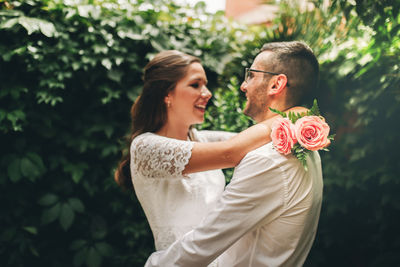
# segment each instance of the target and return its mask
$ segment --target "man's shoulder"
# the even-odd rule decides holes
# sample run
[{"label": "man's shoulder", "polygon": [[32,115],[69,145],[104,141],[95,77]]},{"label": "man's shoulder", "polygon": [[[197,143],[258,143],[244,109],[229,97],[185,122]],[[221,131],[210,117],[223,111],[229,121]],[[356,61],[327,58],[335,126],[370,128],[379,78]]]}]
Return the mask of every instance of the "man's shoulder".
[{"label": "man's shoulder", "polygon": [[[322,174],[320,158],[318,152],[312,152],[307,159],[308,167],[309,171],[306,171],[300,161],[294,156],[292,154],[286,155],[280,153],[273,148],[272,143],[269,143],[248,153],[236,167],[234,173],[232,180],[238,183],[242,181],[251,180],[255,181],[253,177],[260,177],[259,184],[262,184],[264,179],[268,176],[268,180],[272,180],[278,183],[282,186],[290,181],[299,180],[306,176],[321,177],[322,179]],[[280,182],[285,181],[284,184]]]},{"label": "man's shoulder", "polygon": [[268,143],[258,148],[253,150],[246,154],[246,155],[236,167],[235,172],[241,171],[250,172],[258,171],[262,170],[267,171],[273,168],[278,165],[282,164],[283,161],[287,160],[285,156],[279,153],[273,148],[272,143]]},{"label": "man's shoulder", "polygon": [[266,144],[253,150],[249,152],[246,156],[264,156],[272,153],[276,151],[274,149],[272,143],[273,142],[270,142]]},{"label": "man's shoulder", "polygon": [[261,160],[272,161],[276,161],[280,162],[288,159],[286,157],[275,150],[272,144],[272,142],[270,142],[258,148],[253,150],[246,154],[246,155],[240,163],[240,164],[245,163],[250,160],[258,159]]},{"label": "man's shoulder", "polygon": [[[254,165],[258,165],[258,166],[262,165],[269,166],[269,168],[277,168],[283,170],[285,170],[289,168],[293,169],[298,168],[303,169],[303,168],[299,160],[294,156],[290,154],[286,155],[280,153],[274,149],[272,142],[270,142],[258,148],[253,150],[246,154],[246,155],[242,160],[237,166],[236,169],[252,167],[250,166]],[[316,157],[318,157],[318,153],[316,153]]]}]

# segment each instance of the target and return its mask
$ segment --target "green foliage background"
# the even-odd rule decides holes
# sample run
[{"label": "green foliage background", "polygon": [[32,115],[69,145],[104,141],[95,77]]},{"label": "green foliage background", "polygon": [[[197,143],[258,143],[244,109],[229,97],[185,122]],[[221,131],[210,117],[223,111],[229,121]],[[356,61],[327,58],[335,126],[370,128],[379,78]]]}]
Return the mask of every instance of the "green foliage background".
[{"label": "green foliage background", "polygon": [[177,49],[201,57],[214,95],[202,128],[239,131],[252,123],[241,112],[244,100],[238,88],[243,77],[243,68],[249,66],[261,45],[269,41],[304,39],[314,49],[321,62],[321,81],[317,97],[323,114],[337,135],[329,153],[322,153],[325,186],[323,207],[316,241],[305,266],[394,266],[399,262],[400,234],[398,227],[400,204],[399,162],[397,154],[399,150],[400,50],[399,1],[332,1],[328,7],[322,1],[314,1],[315,10],[305,11],[290,2],[281,1],[281,10],[271,26],[246,26],[228,21],[220,14],[207,14],[201,2],[193,9],[179,7],[168,1],[139,0],[129,4],[122,1],[78,1],[44,0],[8,1],[0,0],[0,205],[2,212],[0,219],[0,266],[142,266],[148,255],[154,250],[152,237],[146,220],[134,194],[121,192],[113,180],[113,171],[120,156],[120,149],[125,145],[122,138],[130,128],[129,108],[141,89],[141,71],[152,55],[163,49]]}]

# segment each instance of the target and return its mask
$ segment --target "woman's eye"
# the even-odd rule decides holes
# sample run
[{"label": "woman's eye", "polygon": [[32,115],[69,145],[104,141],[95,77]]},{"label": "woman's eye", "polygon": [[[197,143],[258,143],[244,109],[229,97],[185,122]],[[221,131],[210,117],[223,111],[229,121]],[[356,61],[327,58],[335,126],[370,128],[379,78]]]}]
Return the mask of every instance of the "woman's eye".
[{"label": "woman's eye", "polygon": [[199,88],[200,84],[199,86],[199,83],[195,83],[190,85],[194,88]]}]

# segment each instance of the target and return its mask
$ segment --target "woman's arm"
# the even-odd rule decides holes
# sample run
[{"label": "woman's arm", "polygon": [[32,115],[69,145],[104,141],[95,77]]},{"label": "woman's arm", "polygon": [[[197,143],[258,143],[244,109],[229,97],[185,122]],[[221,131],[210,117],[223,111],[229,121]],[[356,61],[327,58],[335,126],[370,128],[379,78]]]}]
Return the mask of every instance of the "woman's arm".
[{"label": "woman's arm", "polygon": [[218,130],[200,130],[192,129],[191,131],[193,135],[193,139],[190,140],[192,140],[200,142],[214,142],[225,141],[231,138],[236,135],[237,135],[237,132],[230,132]]},{"label": "woman's arm", "polygon": [[[272,122],[279,116],[275,116],[271,118],[255,125],[241,132],[230,139],[225,141],[205,143],[198,142],[193,145],[191,157],[183,172],[186,173],[190,173],[215,169],[220,169],[234,167],[238,164],[247,153],[271,141],[271,128]],[[291,111],[299,113],[307,111],[307,109],[300,107],[296,107],[288,110],[287,112]]]},{"label": "woman's arm", "polygon": [[237,165],[240,161],[248,152],[261,146],[271,141],[270,134],[271,130],[269,125],[264,124],[257,124],[245,130],[228,140],[224,141],[203,143],[197,142],[193,145],[191,158],[185,168],[184,173],[190,173],[214,169],[219,169],[233,167]]}]

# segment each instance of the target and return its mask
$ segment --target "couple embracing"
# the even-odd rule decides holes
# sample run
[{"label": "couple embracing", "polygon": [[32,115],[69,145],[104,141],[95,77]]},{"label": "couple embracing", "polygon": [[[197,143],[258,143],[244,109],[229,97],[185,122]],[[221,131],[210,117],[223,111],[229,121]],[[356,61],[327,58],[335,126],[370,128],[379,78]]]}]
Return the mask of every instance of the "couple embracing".
[{"label": "couple embracing", "polygon": [[[316,234],[321,205],[323,184],[320,157],[315,150],[306,157],[307,171],[294,155],[279,153],[271,144],[271,127],[277,116],[269,108],[287,112],[306,112],[299,104],[313,98],[312,93],[317,85],[319,70],[318,61],[310,48],[302,41],[269,43],[264,45],[250,68],[246,69],[245,78],[240,88],[246,95],[247,101],[244,112],[258,123],[239,133],[232,133],[216,131],[198,131],[191,126],[203,122],[205,108],[212,95],[207,87],[207,76],[198,58],[173,50],[160,52],[145,66],[143,91],[131,108],[132,130],[130,138],[130,152],[122,160],[115,174],[116,183],[127,188],[133,188],[149,222],[154,238],[156,250],[148,259],[145,266],[216,266],[221,267],[302,266],[310,250]],[[225,188],[225,180],[221,169],[235,167],[231,181]]]}]

